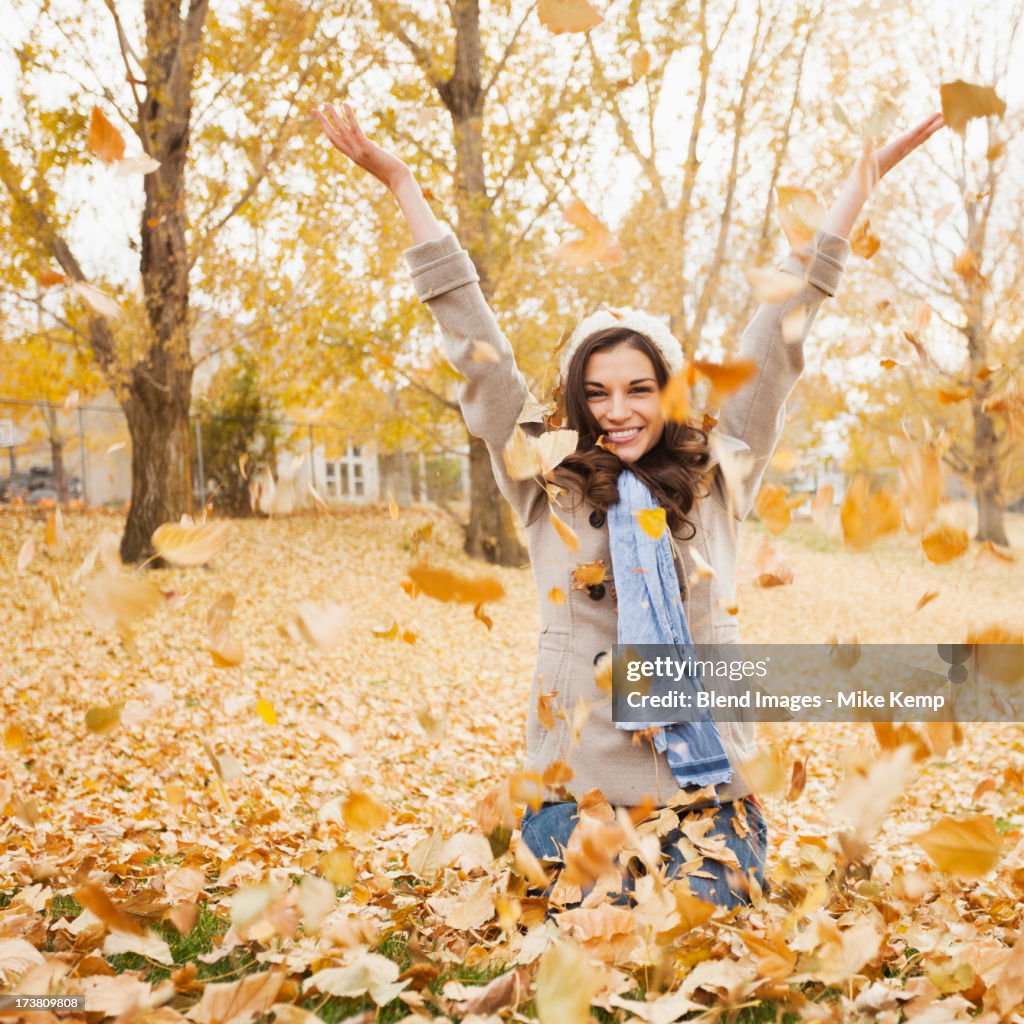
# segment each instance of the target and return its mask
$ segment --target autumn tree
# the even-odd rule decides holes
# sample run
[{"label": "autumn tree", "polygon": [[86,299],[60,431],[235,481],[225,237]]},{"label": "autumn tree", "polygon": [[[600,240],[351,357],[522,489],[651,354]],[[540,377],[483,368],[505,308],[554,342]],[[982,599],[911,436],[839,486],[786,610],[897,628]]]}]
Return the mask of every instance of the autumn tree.
[{"label": "autumn tree", "polygon": [[[333,5],[329,32],[320,7],[279,0],[211,15],[208,0],[149,0],[140,8],[105,0],[104,8],[42,3],[26,6],[23,38],[12,47],[22,76],[18,97],[23,130],[7,129],[0,145],[0,176],[16,229],[14,241],[23,254],[21,271],[54,277],[53,264],[89,310],[82,332],[105,379],[124,409],[132,441],[132,501],[120,551],[127,561],[147,557],[154,527],[191,509],[189,409],[193,363],[191,345],[195,324],[192,289],[207,284],[230,262],[226,227],[238,221],[274,166],[308,124],[305,109],[312,104],[346,10]],[[74,235],[76,204],[67,187],[70,179],[81,180],[87,134],[92,157],[143,177],[137,229],[114,244],[123,252],[121,278],[133,252],[142,296],[115,301],[94,287],[100,265],[115,277],[114,261],[97,255]],[[35,85],[44,73],[65,84],[57,103]],[[104,210],[102,187],[95,183],[89,201]],[[59,302],[38,302],[49,315],[59,311]],[[138,147],[141,157],[125,162],[125,150]],[[129,129],[133,144],[127,148],[119,124]],[[131,281],[117,289],[130,293]]]}]

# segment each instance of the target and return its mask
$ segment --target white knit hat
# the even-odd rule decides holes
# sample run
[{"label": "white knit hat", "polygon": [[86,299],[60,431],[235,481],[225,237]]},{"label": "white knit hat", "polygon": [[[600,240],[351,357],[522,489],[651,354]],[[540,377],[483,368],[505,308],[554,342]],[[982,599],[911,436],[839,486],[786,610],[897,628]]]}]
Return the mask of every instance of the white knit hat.
[{"label": "white knit hat", "polygon": [[562,352],[560,366],[562,380],[566,381],[571,360],[585,339],[596,332],[615,327],[627,328],[649,339],[665,360],[671,377],[681,372],[684,365],[683,349],[680,343],[661,320],[650,314],[630,308],[614,308],[606,306],[585,318],[572,333]]}]

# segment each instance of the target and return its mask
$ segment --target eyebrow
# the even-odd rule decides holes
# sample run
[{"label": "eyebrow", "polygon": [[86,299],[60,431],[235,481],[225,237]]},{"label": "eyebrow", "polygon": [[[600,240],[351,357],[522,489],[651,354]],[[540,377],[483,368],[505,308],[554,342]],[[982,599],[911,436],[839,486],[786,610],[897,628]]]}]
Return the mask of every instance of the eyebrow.
[{"label": "eyebrow", "polygon": [[[642,378],[633,380],[629,382],[630,386],[642,383],[649,382],[657,383],[656,382],[655,378]],[[587,386],[603,388],[605,386],[603,383],[595,381],[584,381],[584,385]]]}]

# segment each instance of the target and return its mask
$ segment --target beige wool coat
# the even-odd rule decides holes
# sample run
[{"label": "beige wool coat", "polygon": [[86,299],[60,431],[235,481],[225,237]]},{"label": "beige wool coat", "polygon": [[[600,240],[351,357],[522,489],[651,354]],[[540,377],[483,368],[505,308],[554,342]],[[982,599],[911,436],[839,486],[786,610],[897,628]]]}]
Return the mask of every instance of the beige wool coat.
[{"label": "beige wool coat", "polygon": [[[579,551],[571,553],[550,522],[548,498],[535,480],[515,481],[507,473],[502,454],[517,422],[533,436],[545,430],[538,414],[534,422],[526,406],[529,390],[509,344],[482,295],[473,263],[451,233],[439,239],[416,245],[404,253],[419,297],[427,303],[441,330],[446,357],[464,377],[459,400],[467,428],[487,444],[497,484],[524,524],[539,598],[540,631],[528,713],[525,768],[542,772],[554,761],[565,760],[575,773],[567,788],[577,797],[597,787],[613,805],[635,806],[650,798],[660,807],[678,792],[665,755],[656,753],[650,741],[633,746],[633,733],[617,729],[611,718],[610,696],[595,685],[595,658],[611,649],[617,638],[617,615],[612,588],[609,538],[605,515],[573,495],[564,504],[578,507],[553,511],[579,538]],[[729,510],[720,464],[714,472],[711,493],[690,512],[697,531],[692,541],[675,535],[677,573],[687,621],[696,644],[739,642],[737,618],[727,610],[735,596],[738,524],[749,514],[762,477],[785,423],[785,403],[804,365],[803,344],[822,300],[836,292],[849,251],[847,239],[820,231],[807,249],[787,257],[780,268],[804,279],[803,289],[782,304],[761,305],[744,333],[740,353],[761,367],[759,375],[724,401],[716,430],[720,448],[748,453],[753,465]],[[757,754],[752,723],[720,723],[723,744],[735,771],[733,782],[717,787],[720,800],[737,799],[750,791],[735,767]],[[556,717],[554,729],[544,729],[538,715],[538,695],[554,692],[554,709],[565,708],[568,718],[581,697],[591,712],[575,745],[564,717]],[[573,590],[572,572],[577,565],[599,560],[607,567],[606,583]],[[806,306],[802,340],[784,342],[781,322],[788,310]],[[499,361],[473,359],[474,342],[485,342],[497,352]],[[714,577],[696,579],[694,551],[716,571]],[[568,596],[566,603],[553,604],[547,596],[556,587]]]}]

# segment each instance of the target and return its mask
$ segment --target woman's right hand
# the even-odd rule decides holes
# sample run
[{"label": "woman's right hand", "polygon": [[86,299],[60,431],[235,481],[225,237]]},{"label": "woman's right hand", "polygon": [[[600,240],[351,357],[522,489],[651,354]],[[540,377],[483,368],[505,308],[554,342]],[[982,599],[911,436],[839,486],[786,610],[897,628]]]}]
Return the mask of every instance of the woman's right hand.
[{"label": "woman's right hand", "polygon": [[314,110],[313,115],[334,147],[343,153],[356,164],[374,176],[393,192],[403,180],[411,176],[408,166],[396,156],[372,142],[365,136],[349,103],[342,104],[343,114],[330,103],[326,103],[322,110]]}]

